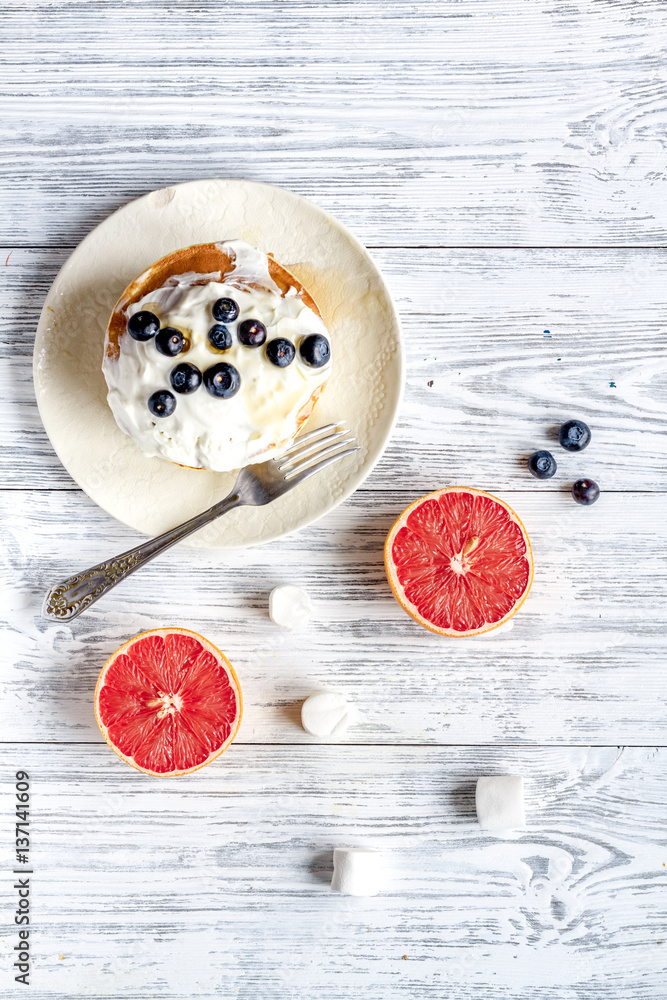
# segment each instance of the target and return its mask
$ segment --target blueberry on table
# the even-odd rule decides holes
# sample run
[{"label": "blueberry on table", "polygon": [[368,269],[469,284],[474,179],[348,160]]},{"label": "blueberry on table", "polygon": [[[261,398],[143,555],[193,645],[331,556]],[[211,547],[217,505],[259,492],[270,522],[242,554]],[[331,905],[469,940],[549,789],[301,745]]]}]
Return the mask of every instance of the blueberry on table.
[{"label": "blueberry on table", "polygon": [[207,390],[211,395],[221,398],[230,398],[236,394],[240,388],[241,380],[238,370],[232,365],[225,362],[221,362],[207,369],[204,373],[204,383]]},{"label": "blueberry on table", "polygon": [[330,346],[327,338],[319,334],[312,334],[305,337],[301,342],[299,346],[299,352],[304,363],[311,367],[318,368],[322,367],[329,361],[330,355]]},{"label": "blueberry on table", "polygon": [[208,332],[208,339],[210,346],[219,351],[226,351],[232,347],[232,335],[226,326],[222,324],[216,324],[211,327]]},{"label": "blueberry on table", "polygon": [[148,400],[148,407],[152,414],[157,417],[168,417],[173,413],[176,407],[176,400],[172,393],[167,390],[160,390],[153,393]]},{"label": "blueberry on table", "polygon": [[233,299],[227,298],[222,298],[213,303],[212,310],[213,317],[220,322],[230,322],[236,319],[239,313],[239,306]]},{"label": "blueberry on table", "polygon": [[142,310],[132,315],[128,321],[128,330],[133,339],[140,341],[148,341],[157,335],[160,329],[160,324],[157,316],[149,311]]},{"label": "blueberry on table", "polygon": [[574,500],[578,503],[584,505],[590,505],[596,502],[600,494],[600,490],[598,484],[589,479],[580,479],[573,483],[571,492]]},{"label": "blueberry on table", "polygon": [[285,338],[276,338],[268,343],[266,349],[266,356],[271,363],[279,367],[286,367],[291,364],[295,356],[295,348],[291,341]]},{"label": "blueberry on table", "polygon": [[591,439],[591,433],[589,428],[583,421],[574,419],[566,422],[560,427],[559,434],[559,442],[563,448],[569,451],[580,451],[587,447]]},{"label": "blueberry on table", "polygon": [[557,469],[557,464],[552,454],[548,451],[544,450],[540,450],[532,454],[528,460],[528,468],[532,475],[539,479],[547,479],[552,477],[555,473]]},{"label": "blueberry on table", "polygon": [[174,357],[182,352],[186,343],[185,338],[179,330],[169,327],[165,327],[155,336],[155,344],[158,351],[166,356]]},{"label": "blueberry on table", "polygon": [[178,393],[187,394],[191,393],[197,390],[201,384],[202,380],[202,375],[199,369],[191,363],[184,362],[175,366],[170,373],[170,380],[172,388]]},{"label": "blueberry on table", "polygon": [[260,321],[249,319],[239,324],[237,333],[239,341],[245,346],[255,348],[263,345],[266,340],[267,332],[265,327]]}]

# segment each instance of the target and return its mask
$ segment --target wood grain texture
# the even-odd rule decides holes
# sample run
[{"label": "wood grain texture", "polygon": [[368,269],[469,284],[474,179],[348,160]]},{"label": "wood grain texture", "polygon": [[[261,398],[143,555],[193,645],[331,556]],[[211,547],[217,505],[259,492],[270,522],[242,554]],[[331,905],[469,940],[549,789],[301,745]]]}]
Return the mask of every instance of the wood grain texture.
[{"label": "wood grain texture", "polygon": [[[561,467],[557,478],[538,489],[560,489],[579,476],[588,474],[608,490],[667,489],[667,361],[663,342],[667,307],[667,251],[395,250],[373,252],[394,292],[404,326],[408,375],[405,404],[386,458],[367,485],[375,490],[397,486],[422,494],[443,485],[461,483],[499,490],[531,489],[525,459],[535,448],[552,448]],[[2,289],[0,308],[0,377],[5,388],[0,399],[0,437],[7,458],[4,487],[60,488],[74,485],[47,442],[35,405],[31,371],[32,342],[43,299],[65,255],[62,251],[16,250],[0,249]],[[593,442],[583,455],[572,456],[559,449],[554,435],[561,422],[574,415],[586,419],[593,431]]]},{"label": "wood grain texture", "polygon": [[[358,993],[389,998],[477,997],[502,998],[661,997],[664,984],[666,841],[658,810],[667,807],[665,749],[454,749],[366,748],[362,758],[355,747],[234,747],[206,770],[181,779],[156,781],[129,769],[106,747],[12,748],[3,771],[27,768],[32,779],[36,932],[32,996],[162,997],[339,998]],[[526,782],[527,829],[499,836],[481,832],[474,818],[474,781],[483,773],[522,773]],[[332,848],[350,843],[382,850],[388,871],[387,891],[374,898],[351,898],[330,892]],[[3,823],[11,803],[6,793],[2,801]]]},{"label": "wood grain texture", "polygon": [[2,4],[4,66],[0,86],[6,131],[0,162],[4,183],[0,192],[0,239],[21,244],[77,243],[94,224],[128,199],[174,182],[209,176],[248,177],[289,187],[331,210],[368,245],[653,245],[667,241],[664,110],[666,101],[664,7],[658,0],[559,5],[547,0],[448,0],[276,3],[187,0],[166,6],[150,0],[106,0],[92,12],[85,0],[13,0]]},{"label": "wood grain texture", "polygon": [[[360,743],[664,743],[665,668],[667,495],[604,493],[593,509],[581,508],[563,492],[499,494],[519,512],[532,540],[537,573],[527,602],[508,624],[485,636],[451,640],[428,632],[406,615],[391,595],[383,568],[383,543],[390,525],[414,497],[414,493],[361,491],[315,526],[264,547],[220,553],[176,548],[141,570],[71,624],[49,624],[38,617],[43,596],[53,583],[134,545],[137,535],[115,523],[78,492],[10,491],[0,494],[7,524],[2,555],[3,607],[9,619],[2,696],[6,707],[5,740],[101,740],[91,711],[95,679],[109,655],[134,633],[171,624],[194,628],[223,649],[239,673],[246,709],[239,739],[246,742],[310,743],[299,724],[300,703],[311,690],[327,685],[344,690],[365,715],[351,738]],[[268,619],[268,593],[284,581],[304,586],[316,604],[316,616],[305,634],[282,631]]]},{"label": "wood grain texture", "polygon": [[[34,1000],[145,1000],[147,996],[205,1000],[345,1000],[358,995],[390,1000],[665,1000],[667,976],[665,697],[667,503],[665,337],[667,258],[665,8],[658,0],[555,4],[547,0],[332,0],[157,3],[153,0],[0,0],[0,242],[0,435],[1,455],[0,670],[0,877],[12,900],[12,784],[17,767],[32,773]],[[313,528],[260,549],[224,554],[177,549],[127,582],[71,626],[53,626],[38,617],[43,592],[57,579],[135,544],[138,537],[94,506],[62,469],[41,426],[32,388],[31,345],[44,295],[70,250],[117,206],[154,188],[205,176],[245,177],[285,186],[329,209],[370,248],[394,291],[405,329],[408,382],[400,423],[385,457],[361,491]],[[418,495],[456,482],[498,491],[523,517],[533,541],[537,572],[529,600],[505,630],[469,640],[445,640],[414,625],[392,598],[382,570],[382,540],[397,514]],[[126,767],[102,742],[92,714],[93,687],[104,659],[133,633],[170,622],[199,629],[225,650],[239,672],[247,708],[239,738],[219,762],[183,780],[156,782]],[[500,838],[481,833],[474,819],[474,780],[481,773],[525,774],[528,830]],[[331,853],[335,845],[365,844],[385,851],[391,879],[384,895],[361,900],[330,893]],[[300,700],[322,684],[344,690],[364,714],[345,740],[318,744],[298,728]],[[279,582],[301,583],[315,600],[316,616],[306,633],[282,633],[267,619],[267,593]],[[554,445],[554,429],[570,415],[586,418],[594,438],[583,456],[568,456]],[[525,456],[546,445],[560,461],[557,479],[539,484],[526,474]],[[566,486],[582,473],[599,480],[603,496],[590,511],[573,505]],[[21,994],[9,976],[10,959],[0,975],[2,997]],[[17,940],[12,930],[1,941],[6,960]]]}]

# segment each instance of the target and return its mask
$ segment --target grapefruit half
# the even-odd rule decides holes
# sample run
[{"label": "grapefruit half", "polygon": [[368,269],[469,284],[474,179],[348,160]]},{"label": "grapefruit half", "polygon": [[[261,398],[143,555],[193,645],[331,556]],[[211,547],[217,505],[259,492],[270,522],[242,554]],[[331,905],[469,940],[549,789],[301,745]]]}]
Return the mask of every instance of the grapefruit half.
[{"label": "grapefruit half", "polygon": [[180,628],[154,629],[134,637],[113,654],[102,669],[95,691],[95,711],[97,722],[106,741],[123,760],[139,770],[152,775],[178,775],[190,773],[208,764],[225,750],[236,736],[242,716],[242,698],[238,679],[229,661],[215,646],[196,633]]},{"label": "grapefruit half", "polygon": [[532,551],[526,530],[517,515],[506,503],[480,490],[452,487],[423,496],[406,509],[390,530],[385,546],[385,563],[388,579],[397,600],[416,621],[440,635],[467,636],[483,633],[501,625],[515,613],[526,598],[533,579]]}]

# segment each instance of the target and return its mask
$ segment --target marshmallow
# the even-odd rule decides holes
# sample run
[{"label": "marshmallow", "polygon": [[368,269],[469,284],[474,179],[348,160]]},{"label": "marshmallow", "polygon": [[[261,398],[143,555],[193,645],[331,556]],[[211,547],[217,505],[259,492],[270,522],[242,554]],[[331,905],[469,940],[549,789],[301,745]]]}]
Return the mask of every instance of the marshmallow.
[{"label": "marshmallow", "polygon": [[335,848],[333,854],[334,869],[331,884],[331,889],[345,894],[356,896],[373,896],[378,894],[383,886],[382,856],[378,851],[362,848]]},{"label": "marshmallow", "polygon": [[483,829],[492,830],[525,827],[524,796],[524,782],[522,776],[505,775],[479,777],[476,786],[476,807],[478,822]]},{"label": "marshmallow", "polygon": [[311,735],[318,737],[323,737],[342,734],[347,730],[348,726],[356,720],[357,714],[354,708],[349,705],[345,697],[340,692],[324,690],[312,693],[303,703],[301,711],[301,720],[304,730]]},{"label": "marshmallow", "polygon": [[293,585],[282,585],[275,588],[271,593],[269,599],[269,615],[272,621],[279,626],[291,630],[303,628],[308,622],[312,614],[312,606],[309,596],[301,589]]}]

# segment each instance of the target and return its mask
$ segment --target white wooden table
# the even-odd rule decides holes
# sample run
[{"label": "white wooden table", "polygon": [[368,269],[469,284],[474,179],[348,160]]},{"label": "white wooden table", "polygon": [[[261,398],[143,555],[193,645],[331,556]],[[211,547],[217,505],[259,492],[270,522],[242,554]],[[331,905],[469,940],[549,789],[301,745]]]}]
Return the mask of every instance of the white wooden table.
[{"label": "white wooden table", "polygon": [[[6,897],[1,996],[22,995],[14,976],[14,774],[20,768],[31,774],[32,998],[172,998],[457,998],[569,1000],[667,996],[666,769],[667,260],[665,6],[655,0],[557,4],[541,0],[250,2],[126,0],[6,0],[2,7],[1,363],[2,511],[2,853]],[[95,507],[62,469],[40,424],[31,382],[31,345],[42,300],[60,265],[91,227],[129,199],[166,184],[209,175],[247,177],[289,187],[335,213],[371,250],[395,292],[405,331],[409,380],[400,422],[387,454],[362,490],[314,528],[262,548],[228,554],[180,549],[148,567],[71,625],[49,625],[38,616],[44,590],[63,575],[137,543],[137,536]],[[391,598],[382,567],[383,536],[401,509],[425,491],[456,483],[489,489],[517,508],[534,543],[536,571],[532,593],[510,628],[471,640],[444,640],[416,626]],[[91,709],[95,680],[105,658],[132,634],[164,623],[194,627],[225,649],[241,677],[247,710],[238,740],[218,763],[178,782],[149,779],[122,764],[101,740]],[[523,773],[529,829],[504,838],[483,834],[474,820],[474,780],[484,773]],[[330,892],[331,848],[348,843],[379,847],[391,862],[390,889],[370,900]],[[322,684],[344,690],[363,712],[364,721],[339,743],[316,743],[298,727],[299,702]],[[527,453],[553,444],[554,428],[573,415],[591,424],[593,443],[580,457],[558,451],[558,478],[539,484],[525,470]],[[318,615],[306,634],[279,633],[267,618],[267,592],[280,581],[300,584],[316,601]],[[604,492],[593,509],[573,504],[567,486],[580,474],[595,477]]]}]

